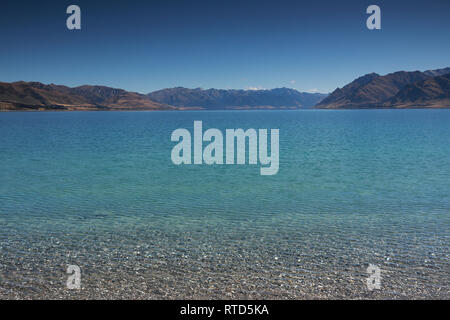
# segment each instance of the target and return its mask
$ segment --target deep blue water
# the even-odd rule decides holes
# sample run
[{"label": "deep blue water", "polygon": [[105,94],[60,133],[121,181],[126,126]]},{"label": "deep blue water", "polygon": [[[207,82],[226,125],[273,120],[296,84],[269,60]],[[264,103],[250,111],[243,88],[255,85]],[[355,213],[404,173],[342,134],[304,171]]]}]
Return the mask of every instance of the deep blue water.
[{"label": "deep blue water", "polygon": [[[64,297],[65,265],[79,264],[87,275],[84,282],[86,297],[96,297],[95,288],[99,286],[111,297],[131,297],[137,291],[140,297],[270,297],[291,298],[314,297],[449,297],[450,163],[450,110],[362,110],[342,111],[309,110],[303,111],[69,112],[0,113],[0,297],[32,297],[40,294],[52,297]],[[169,154],[175,143],[170,141],[172,130],[185,127],[192,132],[194,120],[202,120],[204,129],[211,128],[276,128],[280,130],[280,168],[277,175],[260,176],[259,165],[173,165]],[[376,293],[366,291],[364,281],[369,263],[381,266],[384,287]],[[124,285],[143,281],[148,284],[139,291]],[[115,276],[121,284],[107,282]]]}]

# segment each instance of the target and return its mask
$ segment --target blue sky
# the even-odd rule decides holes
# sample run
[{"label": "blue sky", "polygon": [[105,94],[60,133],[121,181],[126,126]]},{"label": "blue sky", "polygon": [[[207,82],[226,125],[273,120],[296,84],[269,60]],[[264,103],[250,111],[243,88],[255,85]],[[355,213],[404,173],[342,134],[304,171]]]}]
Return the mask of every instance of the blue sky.
[{"label": "blue sky", "polygon": [[[155,90],[175,86],[211,88],[261,88],[290,87],[305,91],[330,92],[364,74],[372,72],[383,74],[400,70],[425,70],[450,66],[450,0],[405,1],[401,0],[310,1],[233,1],[175,1],[171,0],[151,1],[84,1],[78,0],[40,1],[4,0],[0,5],[0,81],[36,81],[74,86],[85,84],[100,84],[145,93]],[[71,4],[80,5],[82,14],[82,30],[70,31],[66,28],[66,8]],[[381,6],[382,29],[370,31],[366,27],[366,9],[371,3]]]}]

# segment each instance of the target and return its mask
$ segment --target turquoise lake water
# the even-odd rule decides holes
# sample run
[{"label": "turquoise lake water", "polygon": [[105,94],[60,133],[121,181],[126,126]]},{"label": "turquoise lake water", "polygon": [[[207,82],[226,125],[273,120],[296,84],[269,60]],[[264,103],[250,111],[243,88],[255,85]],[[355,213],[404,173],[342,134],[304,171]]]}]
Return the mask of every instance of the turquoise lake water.
[{"label": "turquoise lake water", "polygon": [[[450,110],[351,110],[345,111],[306,110],[300,111],[80,112],[16,112],[0,114],[0,298],[336,298],[450,298]],[[169,141],[172,131],[178,128],[193,130],[193,120],[202,120],[204,128],[280,129],[280,170],[275,176],[259,175],[260,165],[173,165],[170,156],[174,142]],[[82,270],[82,290],[76,292],[65,289],[68,264],[77,264]],[[368,291],[365,281],[369,263],[381,268],[381,290]]]}]

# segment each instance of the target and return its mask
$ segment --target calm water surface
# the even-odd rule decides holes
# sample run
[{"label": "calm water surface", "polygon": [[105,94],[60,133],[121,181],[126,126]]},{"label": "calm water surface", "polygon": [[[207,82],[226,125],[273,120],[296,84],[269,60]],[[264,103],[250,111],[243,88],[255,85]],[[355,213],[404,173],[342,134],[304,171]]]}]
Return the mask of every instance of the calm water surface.
[{"label": "calm water surface", "polygon": [[[344,111],[307,110],[301,111],[87,112],[0,113],[0,298],[313,298],[450,298],[450,269],[449,252],[450,238],[450,110],[374,110]],[[192,132],[194,120],[203,120],[203,128],[280,128],[280,170],[275,176],[260,176],[259,165],[174,166],[170,160],[172,130],[185,127]],[[66,290],[66,267],[76,263],[82,270],[82,291]],[[381,267],[381,290],[369,291],[366,286],[367,268],[370,263]]]}]

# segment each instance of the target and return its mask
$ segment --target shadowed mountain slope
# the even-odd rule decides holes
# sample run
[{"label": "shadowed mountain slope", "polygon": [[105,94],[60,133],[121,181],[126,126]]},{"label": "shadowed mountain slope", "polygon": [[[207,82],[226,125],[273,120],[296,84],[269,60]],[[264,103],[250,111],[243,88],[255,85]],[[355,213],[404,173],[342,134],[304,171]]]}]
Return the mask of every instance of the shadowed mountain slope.
[{"label": "shadowed mountain slope", "polygon": [[[341,109],[360,108],[395,108],[397,103],[393,98],[403,89],[410,85],[431,79],[434,77],[443,75],[450,72],[450,67],[445,69],[431,70],[424,72],[417,71],[411,72],[400,71],[382,76],[375,73],[368,74],[355,80],[342,88],[338,88],[326,98],[316,105],[316,108]],[[401,99],[405,99],[411,102],[414,101],[403,96]]]},{"label": "shadowed mountain slope", "polygon": [[392,98],[388,102],[389,105],[393,105],[399,108],[406,107],[413,105],[417,107],[450,107],[450,73],[445,75],[435,77],[412,84],[404,87]]}]

